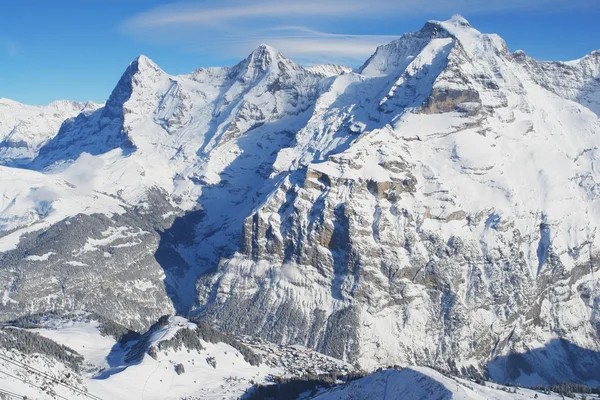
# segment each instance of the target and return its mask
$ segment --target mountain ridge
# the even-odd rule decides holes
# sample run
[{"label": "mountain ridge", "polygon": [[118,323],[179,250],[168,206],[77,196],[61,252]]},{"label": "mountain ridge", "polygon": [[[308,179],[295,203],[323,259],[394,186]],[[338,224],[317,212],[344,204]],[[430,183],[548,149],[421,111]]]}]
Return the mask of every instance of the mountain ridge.
[{"label": "mountain ridge", "polygon": [[92,102],[81,103],[64,100],[55,101],[43,106],[30,106],[8,99],[0,98],[0,116],[2,120],[0,124],[0,157],[5,163],[18,166],[25,165],[37,156],[39,149],[52,139],[63,122],[68,119],[76,117],[78,114],[92,112],[101,106]]},{"label": "mountain ridge", "polygon": [[[38,312],[57,307],[116,313],[123,307],[120,323],[144,327],[147,321],[174,310],[213,322],[230,332],[261,336],[276,342],[301,344],[372,370],[383,364],[430,365],[458,372],[475,370],[483,374],[492,363],[494,380],[517,382],[521,378],[553,383],[560,375],[548,372],[546,364],[575,380],[589,381],[589,364],[575,358],[565,371],[557,366],[581,349],[600,350],[600,314],[596,311],[600,288],[594,279],[600,242],[597,232],[598,173],[594,166],[600,154],[598,111],[598,52],[567,63],[538,62],[517,51],[511,54],[501,37],[481,33],[458,15],[447,21],[429,21],[421,29],[382,46],[356,71],[328,67],[325,73],[302,67],[265,44],[233,67],[199,69],[187,75],[170,76],[144,55],[131,62],[104,107],[67,121],[27,167],[39,172],[13,170],[24,177],[21,191],[8,191],[9,179],[0,182],[6,197],[0,204],[0,225],[8,232],[0,241],[11,244],[0,256],[12,269],[4,272],[3,310],[10,316],[25,306]],[[31,278],[51,280],[42,302],[25,280]],[[522,374],[510,376],[510,362],[495,359],[522,353]],[[93,295],[106,284],[113,285],[123,305]],[[565,339],[577,346],[561,351],[555,340]],[[133,300],[145,292],[155,303]],[[42,242],[44,254],[29,254]],[[70,234],[67,222],[77,227],[78,236]],[[547,346],[548,354],[529,351]],[[57,238],[52,245],[44,236]]]}]

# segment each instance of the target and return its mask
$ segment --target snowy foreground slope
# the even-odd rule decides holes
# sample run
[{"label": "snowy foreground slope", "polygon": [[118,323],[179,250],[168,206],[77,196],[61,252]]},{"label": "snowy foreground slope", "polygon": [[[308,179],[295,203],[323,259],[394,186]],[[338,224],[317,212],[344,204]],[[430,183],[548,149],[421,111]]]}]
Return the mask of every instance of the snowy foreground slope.
[{"label": "snowy foreground slope", "polygon": [[[80,313],[68,317],[50,316],[28,321],[29,328],[5,327],[0,330],[0,391],[42,400],[59,398],[76,399],[225,399],[251,398],[257,384],[273,387],[276,377],[300,377],[299,371],[292,369],[303,364],[315,375],[336,371],[340,377],[338,384],[310,387],[302,393],[302,398],[327,399],[508,399],[526,398],[557,399],[562,397],[554,393],[507,387],[489,382],[475,382],[442,374],[429,368],[419,367],[382,370],[355,380],[344,382],[343,371],[351,371],[350,367],[301,347],[284,347],[253,340],[248,346],[208,339],[207,332],[197,333],[198,325],[180,317],[163,318],[144,335],[119,343],[108,332],[115,334],[118,330],[108,329],[107,320],[98,321],[91,315]],[[16,337],[22,345],[12,348],[7,337]],[[285,398],[297,398],[290,393]]]},{"label": "snowy foreground slope", "polygon": [[[545,393],[528,389],[507,387],[488,382],[482,382],[478,383],[445,375],[429,368],[421,367],[414,367],[401,370],[384,370],[353,382],[326,390],[310,398],[321,400],[345,400],[361,398],[368,399],[394,399],[401,400],[434,399],[487,400],[532,399],[563,399],[564,397],[556,393]],[[598,399],[593,395],[586,395],[586,399]],[[577,398],[582,395],[576,394]]]},{"label": "snowy foreground slope", "polygon": [[[122,345],[104,332],[102,323],[81,314],[79,317],[44,321],[41,328],[30,329],[6,328],[0,332],[0,340],[12,330],[27,333],[34,332],[58,344],[67,346],[78,356],[73,363],[53,358],[59,353],[48,351],[49,346],[39,346],[40,351],[27,355],[15,349],[4,348],[0,350],[0,389],[38,399],[71,398],[118,399],[149,399],[214,398],[225,398],[236,399],[252,386],[251,381],[263,382],[270,373],[284,374],[284,369],[272,368],[264,364],[250,365],[238,350],[225,343],[211,343],[200,339],[193,333],[197,326],[182,318],[174,317],[158,323],[147,334]],[[188,331],[188,345],[181,343],[181,331]],[[35,341],[22,339],[21,342],[32,343],[31,348],[36,346]],[[24,365],[34,368],[33,372],[25,370]],[[196,337],[196,342],[189,341],[189,337]]]},{"label": "snowy foreground slope", "polygon": [[381,47],[355,72],[332,64],[305,69],[264,44],[234,67],[199,69],[187,75],[171,76],[143,55],[130,64],[104,106],[65,120],[57,131],[31,142],[31,159],[18,164],[0,148],[0,314],[6,320],[49,310],[90,310],[138,331],[148,329],[161,315],[177,313],[201,319],[237,335],[259,336],[275,343],[302,345],[370,370],[389,365],[427,365],[465,375],[486,376],[498,382],[534,385],[570,382],[600,383],[600,288],[598,269],[600,210],[598,159],[600,155],[600,59],[597,51],[572,62],[538,62],[520,51],[511,54],[499,36],[480,33],[459,15],[447,21],[429,21],[420,29]]}]

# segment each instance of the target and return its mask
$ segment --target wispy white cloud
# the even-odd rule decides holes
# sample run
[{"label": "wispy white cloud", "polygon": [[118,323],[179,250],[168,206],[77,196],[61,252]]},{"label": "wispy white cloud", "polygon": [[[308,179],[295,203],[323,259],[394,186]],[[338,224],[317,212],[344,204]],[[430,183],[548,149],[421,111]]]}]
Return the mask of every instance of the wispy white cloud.
[{"label": "wispy white cloud", "polygon": [[277,2],[270,0],[255,0],[252,4],[226,0],[216,7],[207,3],[179,4],[159,7],[137,15],[124,22],[121,28],[124,32],[143,41],[172,46],[174,43],[188,50],[199,51],[227,58],[242,58],[260,43],[266,43],[279,49],[287,56],[305,64],[312,64],[322,62],[334,62],[357,65],[366,59],[374,51],[377,46],[393,40],[396,36],[380,35],[332,34],[302,25],[324,19],[331,20],[345,14],[357,15],[369,11],[369,2],[351,0],[343,4],[339,0],[321,1],[311,0],[299,1],[281,0]]},{"label": "wispy white cloud", "polygon": [[240,19],[291,16],[334,16],[346,12],[353,12],[368,9],[366,2],[349,1],[345,6],[338,1],[316,1],[312,0],[300,1],[280,0],[282,1],[262,1],[250,3],[231,2],[223,1],[219,7],[202,4],[179,4],[163,6],[153,9],[135,16],[126,22],[126,26],[130,28],[147,28],[189,24],[195,24],[218,25]]},{"label": "wispy white cloud", "polygon": [[341,64],[356,65],[361,63],[372,54],[378,45],[387,43],[397,38],[397,36],[389,35],[371,35],[337,34],[328,33],[300,26],[278,26],[264,29],[257,29],[250,35],[242,35],[232,40],[227,43],[227,50],[233,55],[243,56],[251,49],[260,43],[266,43],[280,50],[288,57],[292,58],[298,62],[309,65],[319,63],[335,62]]},{"label": "wispy white cloud", "polygon": [[417,14],[464,12],[474,13],[513,10],[517,9],[526,10],[541,9],[548,10],[548,7],[565,9],[590,3],[588,0],[488,0],[484,1],[480,0],[369,0],[281,0],[277,1],[267,0],[242,1],[238,0],[224,0],[210,4],[209,2],[179,3],[158,7],[139,14],[126,21],[125,25],[130,29],[188,25],[218,25],[230,22],[255,18],[331,17],[340,19],[352,16],[379,15],[384,16],[390,12],[395,12],[399,16]]},{"label": "wispy white cloud", "polygon": [[269,38],[269,42],[275,47],[286,49],[289,56],[295,56],[306,57],[312,53],[333,55],[338,56],[346,55],[350,57],[363,57],[371,54],[377,45],[397,39],[397,36],[391,35],[367,35],[345,34],[336,34],[323,32],[301,26],[278,26],[263,31],[263,36]]},{"label": "wispy white cloud", "polygon": [[151,9],[131,17],[121,27],[123,31],[140,39],[157,44],[181,46],[189,50],[200,51],[226,57],[242,57],[258,44],[267,43],[277,48],[288,56],[305,63],[340,62],[356,65],[370,55],[378,45],[389,42],[398,36],[381,35],[336,34],[324,32],[333,22],[343,26],[359,25],[366,17],[372,24],[379,19],[418,17],[424,21],[430,17],[433,9],[437,15],[448,15],[467,12],[469,16],[478,13],[518,10],[558,10],[589,5],[589,0],[437,0],[284,0],[245,0],[226,0],[211,2],[205,0],[201,2],[172,4]]}]

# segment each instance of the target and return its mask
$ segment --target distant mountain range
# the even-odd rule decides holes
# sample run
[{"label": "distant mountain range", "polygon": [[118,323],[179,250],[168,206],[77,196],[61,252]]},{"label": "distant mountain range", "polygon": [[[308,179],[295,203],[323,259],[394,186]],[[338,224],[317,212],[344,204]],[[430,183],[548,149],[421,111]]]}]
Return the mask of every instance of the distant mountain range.
[{"label": "distant mountain range", "polygon": [[[187,75],[170,76],[144,55],[131,62],[105,104],[58,102],[36,108],[0,98],[0,314],[5,321],[36,313],[90,311],[133,330],[145,331],[166,313],[198,318],[230,334],[258,336],[274,343],[302,345],[370,371],[392,365],[433,367],[465,376],[482,376],[498,382],[533,385],[572,382],[600,385],[600,126],[600,50],[571,62],[539,62],[520,51],[511,53],[500,36],[480,33],[459,15],[445,21],[433,21],[380,48],[357,70],[335,65],[303,67],[264,44],[234,67],[201,68]],[[434,370],[417,370],[413,374],[434,375]]]}]

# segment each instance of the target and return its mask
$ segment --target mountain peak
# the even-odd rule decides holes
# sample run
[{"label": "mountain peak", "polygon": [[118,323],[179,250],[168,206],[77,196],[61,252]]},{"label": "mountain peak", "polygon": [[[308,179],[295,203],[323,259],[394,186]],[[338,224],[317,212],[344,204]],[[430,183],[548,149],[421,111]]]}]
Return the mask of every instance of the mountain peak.
[{"label": "mountain peak", "polygon": [[450,23],[455,25],[456,26],[464,26],[469,27],[471,26],[469,22],[463,16],[459,14],[455,14],[449,19],[443,22],[445,22]]},{"label": "mountain peak", "polygon": [[245,81],[252,81],[262,76],[267,72],[276,72],[283,70],[303,70],[300,66],[294,62],[284,57],[277,49],[265,44],[261,44],[254,50],[250,53],[248,57],[233,68],[234,74],[235,75]]},{"label": "mountain peak", "polygon": [[505,42],[501,37],[496,34],[486,34],[481,32],[472,26],[465,18],[457,14],[444,21],[429,21],[421,31],[434,31],[439,30],[438,35],[446,35],[456,40],[469,55],[473,56],[486,58],[492,54],[503,54],[508,57],[509,52]]},{"label": "mountain peak", "polygon": [[473,28],[467,20],[459,14],[455,14],[450,18],[443,21],[431,20],[427,22],[423,29],[428,29],[428,26],[438,26],[449,33],[450,35],[460,39],[461,34],[468,33],[473,33],[480,34],[480,32]]},{"label": "mountain peak", "polygon": [[135,87],[142,86],[147,86],[157,79],[164,72],[150,59],[143,55],[139,55],[130,63],[117,84],[106,103],[105,109],[106,115],[122,116],[122,106],[130,97]]},{"label": "mountain peak", "polygon": [[267,44],[262,43],[250,54],[262,54],[266,53],[273,54],[279,54],[279,51],[273,47]]},{"label": "mountain peak", "polygon": [[397,70],[403,70],[432,40],[437,39],[451,38],[456,39],[456,36],[445,25],[451,25],[451,20],[442,22],[438,21],[428,21],[419,31],[411,32],[405,34],[399,38],[385,45],[379,46],[371,57],[358,70],[359,73],[372,76],[385,75],[393,72]]},{"label": "mountain peak", "polygon": [[130,67],[136,68],[136,72],[150,71],[154,71],[156,72],[161,71],[160,67],[148,57],[142,54],[137,57],[130,63]]},{"label": "mountain peak", "polygon": [[369,75],[384,75],[404,70],[424,48],[429,46],[436,51],[442,51],[444,39],[453,41],[460,50],[466,52],[470,57],[485,58],[494,57],[499,54],[508,55],[508,49],[503,39],[494,34],[483,34],[472,26],[465,18],[457,14],[446,20],[442,21],[430,20],[418,31],[408,33],[386,45],[378,47],[376,51],[358,71],[362,74]]},{"label": "mountain peak", "polygon": [[257,48],[250,53],[248,59],[254,66],[258,67],[262,70],[264,70],[270,65],[278,60],[278,58],[283,58],[280,52],[274,48],[266,44],[260,44]]}]

